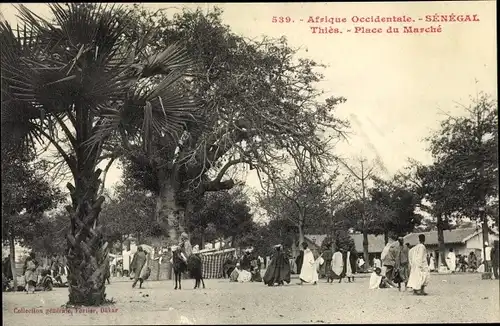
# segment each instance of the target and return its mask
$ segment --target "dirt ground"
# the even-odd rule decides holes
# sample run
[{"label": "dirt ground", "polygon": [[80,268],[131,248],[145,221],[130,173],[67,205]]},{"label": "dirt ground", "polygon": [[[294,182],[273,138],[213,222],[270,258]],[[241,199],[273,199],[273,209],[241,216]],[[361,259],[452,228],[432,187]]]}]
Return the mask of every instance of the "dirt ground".
[{"label": "dirt ground", "polygon": [[[494,280],[481,280],[480,274],[460,274],[456,275],[433,275],[428,289],[429,295],[425,297],[413,295],[409,292],[399,292],[395,289],[368,290],[368,277],[358,278],[355,283],[327,284],[322,279],[317,286],[310,285],[298,286],[294,278],[291,284],[281,287],[268,287],[261,283],[230,283],[226,280],[205,280],[207,289],[193,290],[194,280],[183,280],[183,290],[174,290],[172,281],[147,282],[144,289],[132,289],[130,281],[112,282],[107,288],[108,297],[115,299],[114,311],[101,312],[100,308],[95,312],[47,313],[47,309],[58,308],[67,301],[68,288],[34,294],[18,293],[4,293],[3,298],[3,313],[4,325],[78,325],[93,324],[97,325],[186,324],[293,323],[387,323],[500,322],[499,295],[499,282]],[[30,309],[37,308],[38,312],[21,312],[23,308]]]}]

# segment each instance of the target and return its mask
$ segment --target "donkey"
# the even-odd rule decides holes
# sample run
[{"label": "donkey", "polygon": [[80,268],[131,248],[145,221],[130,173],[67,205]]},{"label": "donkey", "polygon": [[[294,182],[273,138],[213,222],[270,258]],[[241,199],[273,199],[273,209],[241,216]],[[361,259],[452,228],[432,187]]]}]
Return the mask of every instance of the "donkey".
[{"label": "donkey", "polygon": [[177,290],[177,289],[181,290],[181,283],[182,275],[187,269],[187,265],[183,258],[182,258],[180,249],[176,249],[178,250],[173,251],[173,255],[172,259],[174,272],[175,282],[175,288],[173,289]]},{"label": "donkey", "polygon": [[205,288],[205,284],[203,279],[202,262],[201,258],[200,258],[199,254],[194,253],[189,257],[188,262],[188,270],[190,274],[191,278],[195,279],[195,284],[194,289],[200,288],[200,284],[202,284],[204,289]]}]

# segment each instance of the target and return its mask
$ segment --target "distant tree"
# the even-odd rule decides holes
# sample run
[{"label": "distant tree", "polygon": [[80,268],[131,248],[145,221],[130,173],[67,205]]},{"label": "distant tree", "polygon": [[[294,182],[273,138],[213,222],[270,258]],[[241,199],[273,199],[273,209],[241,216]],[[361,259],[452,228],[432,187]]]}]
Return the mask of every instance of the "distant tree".
[{"label": "distant tree", "polygon": [[[351,229],[355,231],[361,232],[366,240],[367,241],[368,234],[374,234],[376,235],[385,233],[389,221],[393,219],[393,211],[389,209],[386,205],[382,205],[374,201],[368,200],[367,197],[364,203],[362,200],[354,200],[350,202],[335,213],[335,218],[338,229],[344,231]],[[363,245],[363,255],[368,262],[368,247]]]},{"label": "distant tree", "polygon": [[450,169],[445,165],[441,163],[436,163],[426,166],[413,161],[405,176],[401,175],[401,178],[406,180],[411,186],[413,190],[421,200],[419,208],[433,217],[436,221],[426,222],[429,230],[434,224],[437,230],[441,264],[445,264],[445,254],[444,231],[453,228],[453,221],[462,218],[458,208],[464,204],[458,193],[454,191],[458,179],[457,170]]},{"label": "distant tree", "polygon": [[392,179],[388,181],[378,178],[374,178],[374,186],[369,190],[371,198],[371,202],[386,208],[391,213],[385,218],[384,229],[384,235],[387,244],[389,232],[391,232],[396,236],[403,236],[413,231],[422,221],[422,216],[415,212],[421,201],[421,197],[410,188],[406,187],[405,183],[400,182],[400,178],[396,176]]},{"label": "distant tree", "polygon": [[192,233],[191,236],[193,242],[200,243],[203,248],[205,242],[209,242],[221,238],[230,238],[233,246],[238,246],[239,239],[252,230],[254,224],[250,206],[248,204],[248,200],[241,188],[235,188],[229,191],[212,192],[208,193],[195,204],[194,212],[188,220],[188,226]]},{"label": "distant tree", "polygon": [[483,225],[484,239],[488,240],[488,218],[498,221],[498,215],[492,216],[487,214],[494,214],[495,210],[488,207],[498,201],[498,103],[489,95],[480,92],[477,97],[472,99],[470,105],[461,105],[466,115],[456,117],[450,116],[443,120],[439,129],[427,139],[430,145],[430,149],[436,164],[440,167],[439,172],[447,176],[447,180],[454,179],[448,183],[449,190],[447,200],[454,199],[448,206],[453,207],[455,211],[464,216],[478,218]]},{"label": "distant tree", "polygon": [[384,216],[383,211],[388,211],[384,207],[373,203],[369,204],[369,195],[368,190],[370,181],[374,175],[377,164],[368,165],[365,158],[358,158],[356,164],[348,164],[342,159],[338,160],[348,173],[354,180],[351,186],[352,192],[351,203],[344,207],[336,219],[338,221],[352,221],[348,224],[363,233],[363,251],[365,261],[368,261],[368,235],[370,232],[375,233],[379,232],[381,224],[380,218]]},{"label": "distant tree", "polygon": [[440,251],[441,263],[445,264],[444,230],[452,228],[455,223],[464,217],[475,219],[483,224],[484,239],[488,239],[487,222],[488,217],[493,218],[498,222],[498,210],[494,208],[498,203],[498,191],[497,187],[498,179],[498,111],[497,102],[487,95],[481,93],[478,98],[472,100],[471,105],[464,107],[467,115],[456,117],[448,116],[441,124],[440,128],[427,139],[434,160],[433,164],[426,166],[412,161],[404,177],[423,200],[430,205],[420,205],[420,208],[435,217]]},{"label": "distant tree", "polygon": [[[15,241],[19,242],[23,245],[29,245],[39,235],[39,231],[44,222],[44,213],[54,208],[63,201],[63,196],[60,190],[52,185],[44,177],[43,172],[34,164],[35,152],[27,151],[8,151],[7,144],[2,143],[2,155],[1,159],[2,169],[2,240],[9,243],[10,251],[11,266],[15,267]],[[17,279],[13,280],[17,283]]]},{"label": "distant tree", "polygon": [[260,206],[266,210],[271,219],[278,221],[286,220],[292,223],[298,232],[298,238],[300,244],[304,241],[305,230],[318,225],[319,221],[328,219],[330,212],[327,201],[326,194],[326,184],[318,174],[307,172],[305,173],[295,169],[290,176],[280,179],[273,180],[273,186],[270,190],[264,191],[259,198]]},{"label": "distant tree", "polygon": [[33,251],[48,256],[53,254],[60,255],[65,255],[67,251],[67,244],[66,235],[69,230],[69,225],[68,221],[70,218],[69,214],[65,211],[59,211],[49,216],[45,215],[42,219],[37,227],[37,235],[29,243],[29,245]]},{"label": "distant tree", "polygon": [[125,185],[118,185],[115,190],[115,195],[111,197],[104,207],[101,213],[103,224],[103,237],[110,243],[114,243],[117,241],[123,242],[129,235],[133,234],[139,243],[144,237],[164,234],[165,230],[156,221],[154,217],[155,199],[149,192],[139,188],[129,187]]}]

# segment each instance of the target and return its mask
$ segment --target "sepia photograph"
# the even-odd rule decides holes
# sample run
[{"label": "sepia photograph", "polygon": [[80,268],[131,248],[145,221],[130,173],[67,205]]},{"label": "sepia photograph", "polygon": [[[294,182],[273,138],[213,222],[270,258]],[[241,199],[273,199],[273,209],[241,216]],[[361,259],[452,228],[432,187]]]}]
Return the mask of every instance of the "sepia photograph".
[{"label": "sepia photograph", "polygon": [[500,323],[497,32],[496,1],[474,1],[199,3],[0,3],[2,214],[2,317],[4,325],[111,325]]}]

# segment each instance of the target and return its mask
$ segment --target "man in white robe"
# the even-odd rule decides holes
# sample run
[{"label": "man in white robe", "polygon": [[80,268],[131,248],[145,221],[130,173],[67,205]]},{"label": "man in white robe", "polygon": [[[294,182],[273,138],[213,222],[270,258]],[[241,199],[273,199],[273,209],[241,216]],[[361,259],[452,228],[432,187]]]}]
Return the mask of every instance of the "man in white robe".
[{"label": "man in white robe", "polygon": [[450,247],[449,252],[446,258],[446,263],[449,270],[453,273],[456,271],[456,257],[454,251],[453,253],[453,248],[451,248]]},{"label": "man in white robe", "polygon": [[342,277],[343,279],[345,275],[344,270],[344,263],[342,255],[342,251],[338,250],[333,254],[332,259],[331,267],[333,272],[333,276],[335,279],[339,279],[339,283],[341,283]]},{"label": "man in white robe", "polygon": [[299,285],[301,285],[305,282],[308,283],[312,283],[316,285],[319,278],[317,270],[317,265],[312,251],[308,247],[308,245],[305,241],[302,245],[304,249],[304,253],[303,262],[301,270],[299,277],[300,277],[300,281]]},{"label": "man in white robe", "polygon": [[410,273],[407,286],[413,289],[415,295],[428,295],[424,290],[428,283],[429,279],[429,267],[427,261],[427,251],[425,245],[425,235],[421,234],[420,233],[419,238],[420,243],[415,246],[409,250],[409,254]]},{"label": "man in white robe", "polygon": [[123,275],[125,276],[129,276],[130,272],[130,258],[131,252],[126,250],[123,250],[122,254],[123,260]]}]

